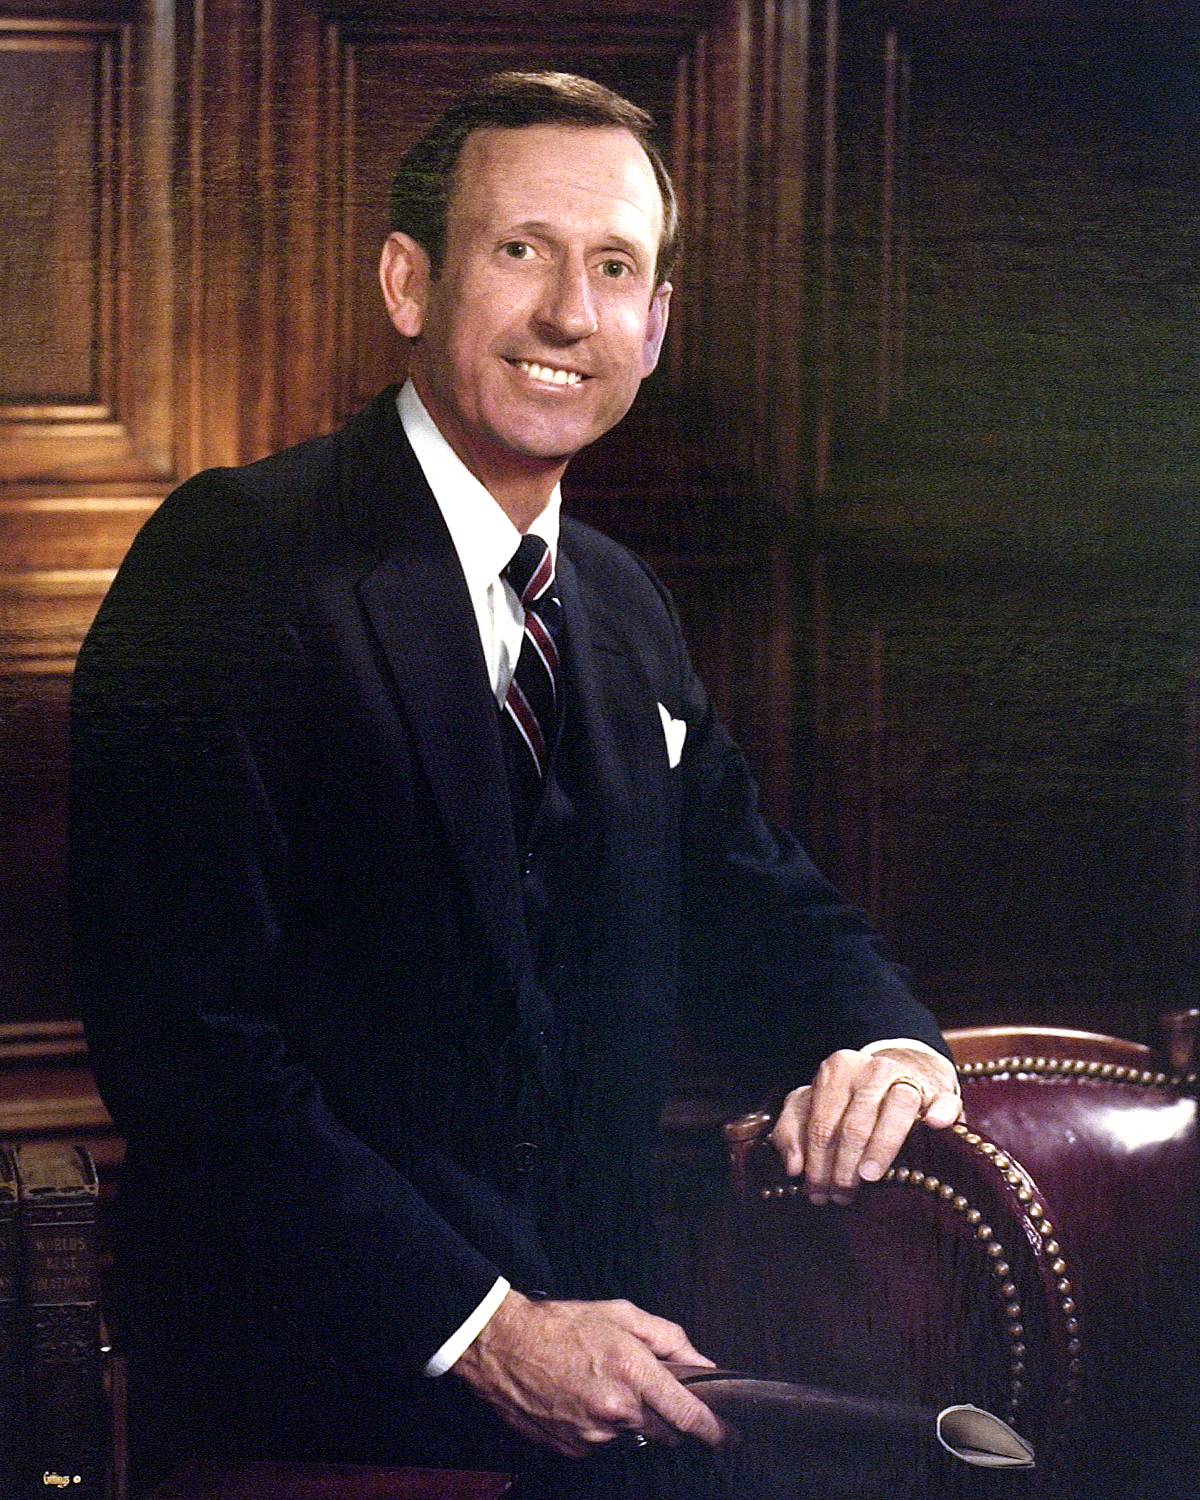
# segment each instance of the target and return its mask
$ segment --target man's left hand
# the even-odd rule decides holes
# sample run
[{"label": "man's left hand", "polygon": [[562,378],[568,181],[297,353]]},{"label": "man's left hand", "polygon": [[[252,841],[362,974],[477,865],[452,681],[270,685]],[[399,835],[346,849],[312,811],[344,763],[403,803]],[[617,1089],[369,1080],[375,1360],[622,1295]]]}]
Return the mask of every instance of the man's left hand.
[{"label": "man's left hand", "polygon": [[805,1175],[805,1190],[813,1204],[849,1204],[860,1181],[877,1181],[884,1175],[917,1119],[934,1128],[946,1128],[958,1119],[962,1108],[953,1065],[942,1056],[900,1046],[879,1049],[870,1053],[847,1049],[835,1052],[820,1065],[812,1083],[789,1093],[769,1137],[790,1176]]}]

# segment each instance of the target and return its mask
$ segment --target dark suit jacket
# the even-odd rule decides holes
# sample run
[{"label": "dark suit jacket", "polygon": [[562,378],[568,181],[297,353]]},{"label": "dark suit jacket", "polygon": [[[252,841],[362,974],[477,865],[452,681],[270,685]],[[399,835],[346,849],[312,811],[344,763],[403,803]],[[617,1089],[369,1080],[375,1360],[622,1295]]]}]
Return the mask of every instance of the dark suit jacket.
[{"label": "dark suit jacket", "polygon": [[[586,795],[575,888],[554,965],[585,1023],[568,1060],[557,1043],[555,1010],[531,958],[495,708],[461,569],[387,391],[339,432],[242,469],[205,472],[171,495],[137,538],[79,658],[74,709],[73,869],[80,999],[101,1090],[130,1145],[121,1194],[129,1318],[218,1318],[250,1369],[303,1335],[373,1389],[400,1392],[502,1272],[519,1287],[604,1292],[624,1223],[636,1219],[677,1016],[718,1028],[729,1045],[772,1039],[783,1072],[796,1074],[831,1048],[890,1034],[940,1038],[859,915],[824,882],[792,839],[759,819],[752,781],[692,671],[671,602],[644,564],[588,527],[564,520],[558,569],[569,647],[570,717]],[[547,1246],[558,1191],[594,1207],[595,1274]],[[681,765],[669,766],[658,704],[689,726]],[[556,1177],[565,1152],[574,1162],[571,1184]]]}]

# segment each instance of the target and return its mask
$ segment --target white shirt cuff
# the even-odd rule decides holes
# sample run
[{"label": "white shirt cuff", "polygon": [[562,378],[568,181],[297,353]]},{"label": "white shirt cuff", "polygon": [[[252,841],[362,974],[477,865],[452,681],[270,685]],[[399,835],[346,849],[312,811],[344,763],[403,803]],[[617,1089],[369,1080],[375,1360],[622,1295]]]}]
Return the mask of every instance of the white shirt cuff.
[{"label": "white shirt cuff", "polygon": [[[954,1063],[944,1055],[920,1039],[906,1038],[885,1038],[869,1042],[859,1049],[864,1053],[871,1054],[883,1049],[897,1047],[924,1052],[948,1064],[954,1070]],[[956,1069],[954,1075],[954,1089],[961,1094],[961,1089]]]},{"label": "white shirt cuff", "polygon": [[498,1308],[510,1289],[510,1284],[502,1275],[496,1281],[480,1303],[462,1324],[440,1347],[424,1366],[423,1374],[428,1377],[437,1377],[447,1372],[479,1335]]}]

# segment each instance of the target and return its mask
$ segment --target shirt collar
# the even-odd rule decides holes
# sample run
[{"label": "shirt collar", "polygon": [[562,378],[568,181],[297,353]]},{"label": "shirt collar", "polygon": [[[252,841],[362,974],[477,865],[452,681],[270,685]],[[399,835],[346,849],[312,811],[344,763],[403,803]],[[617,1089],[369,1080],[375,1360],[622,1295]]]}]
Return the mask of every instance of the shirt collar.
[{"label": "shirt collar", "polygon": [[[483,592],[495,581],[516,551],[522,536],[490,492],[468,469],[437,426],[409,379],[398,393],[397,406],[401,422],[448,529],[472,597]],[[529,529],[546,541],[556,565],[562,491],[557,483],[545,508]]]}]

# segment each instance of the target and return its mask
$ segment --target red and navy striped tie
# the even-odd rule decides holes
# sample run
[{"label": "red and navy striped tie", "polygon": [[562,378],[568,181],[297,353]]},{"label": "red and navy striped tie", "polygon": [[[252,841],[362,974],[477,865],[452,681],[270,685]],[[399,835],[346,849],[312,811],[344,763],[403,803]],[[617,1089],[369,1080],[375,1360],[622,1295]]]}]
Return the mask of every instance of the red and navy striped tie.
[{"label": "red and navy striped tie", "polygon": [[[526,769],[522,779],[530,796],[535,797],[545,778],[557,728],[560,663],[556,639],[561,628],[562,606],[554,591],[554,563],[546,541],[533,534],[526,534],[502,574],[519,597],[525,613],[524,634],[517,664],[506,698],[502,717],[511,741],[515,735],[516,761]],[[530,768],[535,779],[527,780]]]}]

